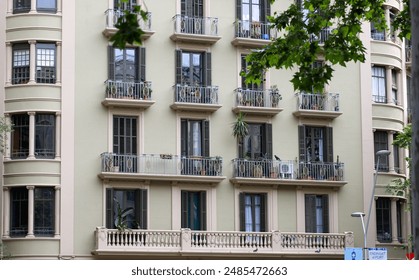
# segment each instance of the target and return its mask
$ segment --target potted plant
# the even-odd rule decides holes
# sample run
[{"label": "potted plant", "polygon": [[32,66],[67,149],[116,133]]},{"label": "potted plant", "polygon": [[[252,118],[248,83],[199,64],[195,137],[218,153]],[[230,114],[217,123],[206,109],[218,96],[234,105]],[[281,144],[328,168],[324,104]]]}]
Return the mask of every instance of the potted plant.
[{"label": "potted plant", "polygon": [[275,85],[271,87],[271,99],[272,107],[277,107],[280,100],[282,100],[282,97],[276,85]]},{"label": "potted plant", "polygon": [[236,120],[233,125],[233,136],[237,138],[237,139],[241,139],[248,135],[249,131],[248,130],[248,123],[244,120],[245,116],[242,112],[239,112],[236,116]]},{"label": "potted plant", "polygon": [[128,229],[127,220],[127,216],[133,212],[135,210],[131,207],[127,207],[129,208],[122,209],[119,202],[115,197],[114,200],[115,204],[116,202],[117,208],[117,214],[114,223],[115,227],[120,231],[124,231],[124,230]]}]

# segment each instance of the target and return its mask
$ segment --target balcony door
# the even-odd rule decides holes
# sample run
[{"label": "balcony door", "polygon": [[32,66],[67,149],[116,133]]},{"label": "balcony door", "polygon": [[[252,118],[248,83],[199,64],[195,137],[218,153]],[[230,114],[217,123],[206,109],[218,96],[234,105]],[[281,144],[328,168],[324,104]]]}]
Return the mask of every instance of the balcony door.
[{"label": "balcony door", "polygon": [[116,156],[116,161],[114,165],[119,167],[119,172],[128,172],[128,173],[137,171],[137,160],[138,134],[137,136],[138,128],[137,126],[138,122],[137,117],[127,116],[113,116],[113,152]]},{"label": "balcony door", "polygon": [[329,233],[329,199],[328,195],[306,194],[305,197],[305,228],[306,232],[313,233]]},{"label": "balcony door", "polygon": [[206,191],[181,191],[181,228],[188,228],[192,230],[206,230],[207,226],[206,212],[207,212],[206,207]]},{"label": "balcony door", "polygon": [[114,9],[117,10],[132,10],[133,8],[133,7],[137,5],[137,0],[129,0],[126,2],[124,2],[120,0],[114,0]]},{"label": "balcony door", "polygon": [[203,0],[181,0],[181,14],[182,16],[198,18],[202,18],[203,16]]},{"label": "balcony door", "polygon": [[241,193],[239,197],[240,217],[240,231],[253,232],[262,232],[266,231],[266,214],[267,210],[266,207],[267,193]]}]

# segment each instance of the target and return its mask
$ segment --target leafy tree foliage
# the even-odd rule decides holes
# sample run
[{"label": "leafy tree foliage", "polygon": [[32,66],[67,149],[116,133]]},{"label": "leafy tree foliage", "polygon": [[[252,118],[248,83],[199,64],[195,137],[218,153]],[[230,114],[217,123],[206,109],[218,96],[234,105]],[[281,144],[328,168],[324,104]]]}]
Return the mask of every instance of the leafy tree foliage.
[{"label": "leafy tree foliage", "polygon": [[[124,10],[122,16],[118,18],[118,20],[115,26],[118,30],[110,39],[114,46],[120,49],[124,49],[127,44],[134,45],[142,45],[142,36],[145,32],[139,27],[138,16],[146,22],[148,15],[147,11],[143,10],[140,6],[133,6],[132,10]],[[122,0],[122,2],[129,2],[126,0]]]},{"label": "leafy tree foliage", "polygon": [[[362,24],[366,21],[374,21],[376,28],[382,29],[386,28],[383,6],[384,0],[306,0],[290,5],[288,9],[282,12],[275,12],[273,16],[269,17],[272,27],[278,30],[279,37],[265,47],[248,55],[247,59],[249,66],[247,73],[242,73],[246,78],[247,83],[260,83],[262,70],[270,68],[283,69],[298,68],[291,81],[295,90],[307,92],[322,92],[325,85],[331,80],[334,70],[332,66],[337,64],[343,66],[352,61],[365,62],[365,49],[359,36],[362,31]],[[325,62],[324,67],[313,67],[313,63],[320,58]],[[321,43],[318,39],[321,33],[329,35],[323,37]]]}]

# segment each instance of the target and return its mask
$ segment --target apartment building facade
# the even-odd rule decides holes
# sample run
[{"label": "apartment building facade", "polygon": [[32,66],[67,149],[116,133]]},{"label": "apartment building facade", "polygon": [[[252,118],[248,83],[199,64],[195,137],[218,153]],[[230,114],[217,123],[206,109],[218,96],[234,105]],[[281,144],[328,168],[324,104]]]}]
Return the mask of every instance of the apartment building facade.
[{"label": "apartment building facade", "polygon": [[[239,74],[246,66],[245,55],[264,46],[277,36],[267,21],[267,16],[284,9],[294,1],[243,0],[221,1],[216,0],[130,1],[122,5],[116,0],[76,1],[50,0],[8,0],[2,2],[0,12],[0,83],[1,111],[14,130],[8,134],[2,161],[1,221],[0,226],[1,241],[12,257],[19,259],[239,258],[313,259],[342,259],[346,247],[363,247],[363,232],[360,220],[350,214],[359,211],[368,213],[370,202],[373,206],[367,239],[369,247],[386,247],[390,259],[403,259],[411,226],[405,194],[387,193],[386,186],[393,180],[407,178],[405,151],[390,145],[408,121],[408,97],[409,53],[394,31],[384,32],[375,30],[373,24],[365,23],[361,36],[367,51],[366,63],[349,63],[345,68],[337,67],[334,77],[324,94],[294,92],[291,82],[293,71],[268,69],[260,85],[247,85]],[[116,32],[115,23],[124,11],[137,4],[147,8],[149,18],[138,22],[145,32],[142,45],[118,49],[110,45],[109,38]],[[247,136],[237,139],[233,135],[232,126],[241,112],[250,128]],[[388,0],[384,7],[388,24],[403,5],[400,0]],[[321,43],[330,30],[312,37]],[[377,156],[377,151],[389,150],[391,155]]]}]

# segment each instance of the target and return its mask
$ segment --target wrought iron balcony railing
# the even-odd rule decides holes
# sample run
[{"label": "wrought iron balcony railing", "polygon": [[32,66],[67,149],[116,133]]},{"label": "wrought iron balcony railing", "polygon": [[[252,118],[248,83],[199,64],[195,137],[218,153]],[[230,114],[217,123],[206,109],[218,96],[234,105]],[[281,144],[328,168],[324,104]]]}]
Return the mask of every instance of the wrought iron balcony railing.
[{"label": "wrought iron balcony railing", "polygon": [[190,156],[186,157],[168,154],[152,155],[154,154],[130,155],[121,155],[110,153],[102,153],[101,158],[101,168],[102,172],[127,173],[152,174],[175,175],[215,176],[222,176],[222,157],[210,157]]},{"label": "wrought iron balcony railing", "polygon": [[233,178],[269,178],[274,179],[309,180],[319,180],[340,181],[344,181],[344,164],[340,162],[333,163],[315,162],[310,162],[306,163],[288,160],[276,160],[264,159],[256,160],[240,159],[238,158],[233,160]]},{"label": "wrought iron balcony railing", "polygon": [[[106,28],[109,29],[116,29],[115,25],[118,21],[119,18],[124,14],[124,10],[116,9],[109,9],[105,11],[106,21]],[[145,31],[151,31],[151,21],[152,17],[150,12],[148,12],[147,15],[147,19],[145,20],[144,21],[140,15],[138,15],[138,22],[141,29]]]},{"label": "wrought iron balcony railing", "polygon": [[178,84],[174,86],[174,101],[177,102],[189,103],[204,104],[218,104],[218,86],[200,86],[182,85]]},{"label": "wrought iron balcony railing", "polygon": [[151,99],[152,89],[152,83],[148,81],[144,82],[124,82],[108,80],[104,82],[106,85],[105,98],[125,99],[144,100]]},{"label": "wrought iron balcony railing", "polygon": [[277,88],[273,88],[265,90],[258,90],[238,88],[235,91],[235,106],[259,107],[270,107],[277,108],[279,107],[279,103],[282,98],[281,94],[279,93]]},{"label": "wrought iron balcony railing", "polygon": [[176,15],[173,17],[174,25],[174,32],[177,33],[190,34],[199,35],[203,35],[218,36],[218,18],[210,17],[191,17],[183,15]]},{"label": "wrought iron balcony railing", "polygon": [[173,230],[129,230],[121,231],[114,229],[107,229],[99,226],[96,230],[96,247],[95,254],[104,254],[126,252],[141,254],[159,253],[176,254],[198,253],[209,254],[223,254],[230,255],[247,253],[251,253],[253,257],[278,254],[303,255],[314,255],[320,252],[331,256],[342,257],[344,253],[344,249],[351,246],[354,237],[352,232],[347,232],[342,234],[336,233],[299,233],[272,231],[273,232],[250,232],[228,231],[193,231],[189,229]]},{"label": "wrought iron balcony railing", "polygon": [[320,45],[325,43],[325,42],[329,37],[331,33],[331,29],[327,28],[323,29],[322,29],[319,34],[311,34],[310,37],[310,41],[315,42],[313,41],[317,41]]},{"label": "wrought iron balcony railing", "polygon": [[300,93],[298,93],[297,106],[297,110],[309,110],[324,111],[328,111],[339,112],[339,94],[334,93],[322,94]]},{"label": "wrought iron balcony railing", "polygon": [[256,22],[252,21],[240,20],[235,21],[235,37],[244,38],[255,39],[268,40],[272,40],[277,38],[277,33],[276,29],[270,27],[273,25],[269,23]]}]

